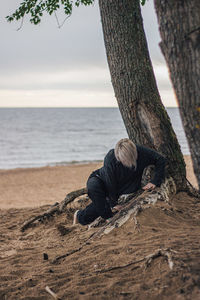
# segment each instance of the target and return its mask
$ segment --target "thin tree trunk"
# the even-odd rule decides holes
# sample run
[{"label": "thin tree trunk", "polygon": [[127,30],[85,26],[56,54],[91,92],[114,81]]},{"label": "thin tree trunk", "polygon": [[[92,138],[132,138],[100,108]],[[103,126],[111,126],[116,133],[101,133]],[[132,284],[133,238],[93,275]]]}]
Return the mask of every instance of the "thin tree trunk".
[{"label": "thin tree trunk", "polygon": [[123,120],[129,136],[134,142],[148,146],[158,151],[168,158],[168,176],[172,176],[178,187],[182,186],[185,178],[185,165],[181,151],[167,113],[162,104],[156,83],[148,50],[142,19],[139,0],[99,0],[99,4],[103,29],[106,52],[112,81],[116,97]]},{"label": "thin tree trunk", "polygon": [[170,1],[154,0],[162,41],[160,45],[168,65],[172,82],[178,101],[181,117],[189,145],[193,163],[194,171],[198,181],[199,189],[200,187],[200,93],[200,13],[200,0],[172,0]]}]

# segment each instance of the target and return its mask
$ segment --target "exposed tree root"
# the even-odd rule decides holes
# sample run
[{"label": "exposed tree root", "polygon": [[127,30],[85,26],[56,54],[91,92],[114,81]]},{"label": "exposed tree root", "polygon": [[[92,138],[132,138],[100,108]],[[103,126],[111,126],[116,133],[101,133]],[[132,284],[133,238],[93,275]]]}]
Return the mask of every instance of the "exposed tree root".
[{"label": "exposed tree root", "polygon": [[55,204],[51,206],[48,210],[43,213],[31,218],[31,219],[28,220],[24,222],[23,226],[21,228],[22,233],[24,231],[32,225],[37,221],[38,221],[42,222],[45,218],[49,218],[49,217],[54,215],[57,211],[58,212],[59,203],[55,203]]},{"label": "exposed tree root", "polygon": [[130,263],[124,265],[112,267],[107,269],[99,270],[95,271],[98,273],[103,273],[128,267],[132,265],[138,264],[144,261],[144,264],[140,265],[141,266],[137,266],[133,269],[136,269],[143,266],[145,267],[145,269],[151,264],[152,260],[158,257],[163,256],[167,258],[169,267],[172,271],[174,264],[172,260],[172,256],[171,252],[174,252],[170,249],[159,249],[157,250],[151,254],[139,260],[130,262]]},{"label": "exposed tree root", "polygon": [[172,260],[172,256],[170,252],[170,249],[159,249],[157,250],[153,253],[145,257],[146,260],[144,264],[145,268],[145,269],[151,264],[152,260],[158,257],[162,256],[166,257],[168,261],[169,267],[172,271],[174,264]]},{"label": "exposed tree root", "polygon": [[[138,191],[137,192],[125,195],[121,195],[118,200],[118,204],[120,205],[124,205],[130,201],[131,199],[135,198],[135,199],[140,195],[145,192],[142,189]],[[110,223],[109,218],[108,220],[104,220],[102,217],[98,217],[97,219],[90,224],[88,226],[88,230],[92,229],[90,228],[95,228],[104,226],[105,225]]]},{"label": "exposed tree root", "polygon": [[[110,222],[106,222],[100,217],[91,224],[88,229],[104,225],[99,232],[99,234],[104,233],[109,233],[113,229],[121,226],[129,219],[132,214],[135,221],[136,228],[139,228],[136,216],[145,206],[147,204],[155,204],[159,200],[163,201],[168,202],[171,196],[177,192],[176,187],[174,180],[170,177],[165,180],[161,187],[149,192],[150,191],[146,191],[140,190],[138,192],[127,195],[121,195],[118,201],[119,205],[124,205],[124,207],[119,213],[114,216]],[[25,231],[25,230],[38,222],[42,222],[56,214],[60,214],[64,212],[67,205],[73,201],[78,197],[82,195],[87,194],[87,188],[83,188],[72,192],[66,195],[65,199],[59,203],[57,202],[53,205],[45,212],[34,217],[24,222],[23,226],[21,227],[21,231]],[[190,182],[186,178],[186,184],[183,190],[193,197],[200,198],[200,192],[192,186]]]},{"label": "exposed tree root", "polygon": [[[122,226],[130,217],[132,213],[137,227],[137,221],[135,218],[138,213],[144,208],[146,204],[155,204],[157,200],[165,201],[169,201],[170,196],[176,193],[176,186],[172,178],[167,178],[160,188],[156,188],[156,190],[150,191],[145,191],[141,190],[135,193],[128,195],[121,196],[118,203],[124,205],[124,208],[118,213],[108,222],[106,223],[99,218],[95,223],[90,225],[90,228],[99,226],[100,223],[103,227],[95,235],[100,235],[104,233],[109,233],[114,228]],[[87,193],[87,188],[83,188],[72,192],[66,195],[65,199],[60,203],[56,203],[43,213],[33,217],[25,222],[21,228],[21,231],[25,231],[26,229],[39,222],[42,222],[46,219],[48,219],[56,214],[60,214],[64,212],[67,205],[68,204],[78,197]]]},{"label": "exposed tree root", "polygon": [[70,193],[66,195],[65,199],[59,204],[59,211],[60,213],[64,212],[65,208],[67,205],[68,204],[73,201],[78,197],[82,195],[87,194],[87,190],[86,188],[82,188],[82,189],[77,190]]},{"label": "exposed tree root", "polygon": [[195,188],[193,186],[186,178],[186,191],[188,195],[196,198],[200,198],[200,191],[199,191]]},{"label": "exposed tree root", "polygon": [[[113,267],[106,269],[101,270],[97,270],[96,273],[104,273],[120,269],[128,267],[136,263],[140,263],[138,262],[143,261],[143,258],[142,260],[134,262],[132,262],[128,264],[120,266]],[[141,266],[136,266],[130,271],[133,271],[135,269],[141,268],[139,267]]]},{"label": "exposed tree root", "polygon": [[85,242],[84,244],[83,244],[78,248],[71,250],[71,251],[64,254],[60,256],[58,256],[52,261],[53,265],[54,263],[58,263],[60,260],[65,258],[75,253],[80,251],[86,244]]},{"label": "exposed tree root", "polygon": [[138,221],[137,220],[136,215],[134,216],[135,226],[135,231],[136,229],[139,233],[140,229],[140,225]]},{"label": "exposed tree root", "polygon": [[24,222],[23,226],[21,227],[21,231],[24,231],[31,226],[31,225],[36,224],[37,221],[42,222],[46,219],[50,218],[51,217],[56,214],[60,214],[64,212],[67,205],[68,204],[78,197],[87,193],[87,189],[86,188],[82,188],[82,189],[77,190],[70,193],[66,195],[65,199],[60,203],[57,202],[53,205],[46,211],[45,212],[34,217]]},{"label": "exposed tree root", "polygon": [[58,256],[51,262],[54,263],[58,263],[58,261],[75,253],[80,251],[83,247],[91,243],[90,242],[90,241],[93,236],[95,233],[92,233],[88,239],[79,247],[76,249],[71,250],[71,251],[64,254],[60,256]]},{"label": "exposed tree root", "polygon": [[[136,228],[139,227],[136,217],[138,214],[140,212],[146,208],[148,208],[155,204],[157,200],[164,201],[169,201],[170,196],[176,193],[176,186],[172,178],[167,178],[160,188],[156,188],[155,190],[151,191],[145,191],[141,190],[134,195],[134,198],[131,194],[132,199],[129,199],[129,201],[127,204],[127,197],[124,196],[123,199],[120,199],[120,204],[125,203],[123,209],[113,216],[109,222],[106,222],[100,218],[94,222],[89,227],[89,228],[98,226],[104,224],[100,229],[92,233],[92,234],[80,247],[65,254],[55,258],[53,262],[57,262],[62,259],[79,251],[86,245],[91,241],[98,238],[104,234],[108,234],[115,228],[122,226],[129,218],[133,216],[135,223]],[[163,255],[164,252],[159,252],[159,255]]]},{"label": "exposed tree root", "polygon": [[[103,234],[107,234],[113,230],[114,228],[122,226],[132,215],[135,222],[136,229],[139,229],[139,225],[136,218],[137,214],[145,208],[147,204],[155,204],[159,200],[163,201],[168,202],[172,195],[176,194],[176,185],[173,179],[171,178],[167,178],[160,188],[156,188],[155,190],[151,191],[146,191],[140,190],[135,193],[127,195],[122,195],[119,199],[118,203],[125,207],[118,213],[108,222],[106,222],[100,217],[92,223],[88,229],[103,226],[103,227],[95,234],[99,236]],[[73,201],[78,197],[82,195],[87,194],[87,188],[83,188],[72,192],[66,195],[65,199],[61,203],[56,203],[50,207],[47,211],[32,218],[24,222],[23,226],[21,227],[21,231],[25,231],[26,229],[39,222],[42,222],[46,219],[48,219],[54,215],[63,213],[65,210],[67,205]],[[192,186],[188,180],[186,180],[186,192],[193,197],[200,198],[200,193]]]},{"label": "exposed tree root", "polygon": [[[124,205],[123,209],[113,216],[113,218],[96,232],[93,237],[94,238],[101,236],[101,235],[110,233],[114,228],[121,227],[132,215],[133,217],[137,228],[138,223],[136,218],[137,214],[150,205],[154,205],[158,200],[168,202],[171,196],[175,194],[176,194],[176,186],[173,179],[169,178],[165,180],[165,181],[161,186],[160,188],[156,188],[155,190],[151,191],[140,191],[138,196],[132,197],[132,198],[129,202]],[[91,224],[90,229],[92,226]]]}]

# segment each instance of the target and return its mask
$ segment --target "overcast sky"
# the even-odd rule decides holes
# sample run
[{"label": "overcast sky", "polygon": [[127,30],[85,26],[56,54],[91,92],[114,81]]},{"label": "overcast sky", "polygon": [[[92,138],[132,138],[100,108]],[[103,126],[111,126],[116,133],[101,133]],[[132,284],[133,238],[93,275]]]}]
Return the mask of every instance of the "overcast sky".
[{"label": "overcast sky", "polygon": [[[74,9],[72,16],[67,20],[61,29],[57,28],[56,18],[54,16],[45,16],[40,25],[37,26],[30,24],[28,18],[24,20],[23,27],[17,32],[21,22],[9,23],[6,21],[5,17],[13,12],[22,1],[20,0],[2,0],[0,3],[0,34],[1,38],[0,59],[0,107],[56,107],[60,107],[70,106],[74,107],[95,106],[117,106],[113,91],[105,53],[103,38],[98,5],[98,0],[92,7],[82,7]],[[146,35],[157,81],[160,93],[165,106],[176,106],[176,102],[169,78],[167,68],[165,62],[158,45],[160,40],[156,16],[154,11],[153,0],[149,0],[142,10]],[[58,17],[61,23],[65,16],[60,12],[58,12]]]}]

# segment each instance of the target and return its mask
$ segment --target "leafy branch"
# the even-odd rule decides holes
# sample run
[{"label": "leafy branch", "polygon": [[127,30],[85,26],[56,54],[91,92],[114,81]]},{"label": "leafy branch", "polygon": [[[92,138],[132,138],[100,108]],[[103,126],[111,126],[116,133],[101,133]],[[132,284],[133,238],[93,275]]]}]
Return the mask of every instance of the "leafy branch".
[{"label": "leafy branch", "polygon": [[64,12],[69,17],[72,13],[73,6],[80,7],[78,6],[83,5],[87,6],[90,5],[94,3],[94,0],[74,0],[76,1],[68,0],[24,0],[20,5],[16,11],[12,14],[6,17],[7,21],[11,22],[15,20],[17,21],[24,18],[24,16],[29,14],[30,16],[30,22],[36,25],[41,22],[41,18],[42,18],[44,12],[49,13],[47,14],[52,15],[52,13],[57,11],[58,9],[63,8]]},{"label": "leafy branch", "polygon": [[[7,21],[11,22],[15,20],[17,21],[21,19],[23,20],[25,15],[30,15],[30,22],[36,25],[41,22],[41,18],[42,18],[44,12],[47,12],[50,16],[54,12],[55,14],[58,9],[62,8],[64,9],[64,13],[69,17],[72,13],[73,6],[79,7],[81,5],[89,6],[89,5],[93,4],[95,0],[42,0],[24,0],[20,5],[18,9],[12,14],[6,17]],[[140,0],[141,6],[145,5],[146,0]]]}]

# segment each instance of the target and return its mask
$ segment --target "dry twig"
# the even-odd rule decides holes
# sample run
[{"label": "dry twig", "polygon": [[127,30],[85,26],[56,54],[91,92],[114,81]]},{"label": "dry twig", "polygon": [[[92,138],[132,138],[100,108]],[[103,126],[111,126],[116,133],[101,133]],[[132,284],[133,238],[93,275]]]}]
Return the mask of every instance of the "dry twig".
[{"label": "dry twig", "polygon": [[53,298],[57,300],[61,300],[62,299],[58,297],[56,293],[55,293],[47,286],[46,285],[45,289]]}]

